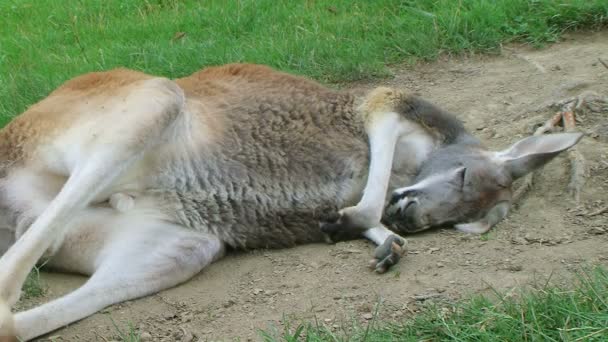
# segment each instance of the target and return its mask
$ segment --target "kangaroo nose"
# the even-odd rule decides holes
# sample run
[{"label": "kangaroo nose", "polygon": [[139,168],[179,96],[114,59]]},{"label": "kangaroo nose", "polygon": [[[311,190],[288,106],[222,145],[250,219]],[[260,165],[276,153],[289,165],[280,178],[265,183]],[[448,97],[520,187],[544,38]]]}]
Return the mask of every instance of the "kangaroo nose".
[{"label": "kangaroo nose", "polygon": [[391,200],[392,204],[387,207],[386,213],[391,216],[396,215],[403,217],[406,216],[406,212],[410,206],[412,206],[416,201],[402,195],[397,195],[395,201]]}]

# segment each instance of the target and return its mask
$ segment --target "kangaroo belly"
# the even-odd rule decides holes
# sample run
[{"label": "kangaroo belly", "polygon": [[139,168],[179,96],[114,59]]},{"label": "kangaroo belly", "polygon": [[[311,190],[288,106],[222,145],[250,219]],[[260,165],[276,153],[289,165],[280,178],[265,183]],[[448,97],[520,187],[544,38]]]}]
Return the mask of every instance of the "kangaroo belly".
[{"label": "kangaroo belly", "polygon": [[366,173],[366,164],[364,160],[345,155],[335,155],[331,161],[323,165],[322,157],[312,164],[287,163],[282,166],[263,167],[258,164],[245,164],[229,158],[208,155],[173,167],[172,172],[159,172],[169,176],[160,182],[162,188],[149,190],[146,195],[157,198],[168,215],[187,227],[212,233],[234,248],[275,248],[292,246],[296,244],[322,240],[318,226],[318,222],[337,210],[356,201],[361,192]]}]

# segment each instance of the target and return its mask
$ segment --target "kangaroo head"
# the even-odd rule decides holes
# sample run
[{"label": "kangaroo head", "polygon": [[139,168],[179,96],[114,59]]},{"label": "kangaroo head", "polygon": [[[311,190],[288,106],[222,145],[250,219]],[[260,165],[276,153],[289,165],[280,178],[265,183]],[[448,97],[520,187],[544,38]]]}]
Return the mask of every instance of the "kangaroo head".
[{"label": "kangaroo head", "polygon": [[394,190],[385,212],[384,220],[396,230],[405,233],[422,231],[433,227],[453,225],[460,230],[479,233],[484,232],[503,218],[509,209],[512,195],[511,187],[514,181],[548,162],[555,156],[576,144],[583,135],[579,133],[561,133],[548,135],[528,137],[517,142],[507,149],[497,152],[487,150],[473,139],[464,139],[436,150],[430,154],[422,163],[412,185]]}]

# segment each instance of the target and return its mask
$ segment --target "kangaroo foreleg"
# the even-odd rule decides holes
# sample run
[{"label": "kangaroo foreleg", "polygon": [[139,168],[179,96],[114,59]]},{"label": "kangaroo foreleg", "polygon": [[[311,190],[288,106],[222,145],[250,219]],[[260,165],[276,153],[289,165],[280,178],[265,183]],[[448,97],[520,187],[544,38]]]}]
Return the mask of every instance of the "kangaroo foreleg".
[{"label": "kangaroo foreleg", "polygon": [[[354,206],[345,208],[339,211],[338,219],[334,222],[321,224],[321,229],[332,241],[336,241],[365,236],[381,246],[390,238],[389,246],[392,246],[395,235],[387,229],[380,223],[390,179],[396,144],[403,132],[400,115],[394,109],[394,105],[401,95],[395,91],[387,88],[379,88],[372,92],[360,108],[360,112],[364,119],[366,132],[369,140],[370,156],[370,161],[368,177],[361,200]],[[405,245],[405,239],[398,237],[396,245],[401,246]],[[383,272],[389,267],[388,263],[376,270]],[[400,258],[393,258],[395,264]],[[382,259],[386,258],[383,252]]]}]

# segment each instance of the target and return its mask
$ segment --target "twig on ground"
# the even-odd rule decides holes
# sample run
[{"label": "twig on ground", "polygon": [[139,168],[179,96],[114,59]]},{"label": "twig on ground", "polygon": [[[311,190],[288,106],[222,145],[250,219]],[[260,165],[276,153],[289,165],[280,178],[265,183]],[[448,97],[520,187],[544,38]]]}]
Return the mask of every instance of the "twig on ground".
[{"label": "twig on ground", "polygon": [[[577,146],[574,146],[569,149],[567,154],[571,167],[571,177],[568,186],[569,191],[574,198],[577,204],[580,203],[580,192],[585,182],[586,166],[586,161],[583,156],[578,150]],[[575,132],[577,131],[574,114],[572,110],[563,111],[563,116],[564,128],[566,132]],[[575,107],[580,107],[580,102],[584,101],[579,98]],[[571,104],[565,109],[572,109],[575,105]]]},{"label": "twig on ground", "polygon": [[559,125],[562,119],[562,114],[561,112],[557,112],[552,118],[546,121],[543,125],[536,129],[536,130],[533,135],[537,136],[546,133],[550,131],[555,127]]},{"label": "twig on ground", "polygon": [[430,294],[425,294],[415,295],[411,297],[417,301],[424,301],[430,299],[442,297],[442,294],[438,293],[428,293]]},{"label": "twig on ground", "polygon": [[[536,129],[533,135],[538,136],[548,132],[561,123],[563,123],[564,130],[567,132],[577,132],[574,110],[580,110],[584,106],[588,106],[590,101],[594,101],[598,96],[594,93],[586,92],[574,97],[568,98],[557,103],[562,109],[541,126]],[[578,151],[577,146],[573,146],[568,151],[567,156],[570,162],[571,168],[570,172],[571,176],[568,186],[568,190],[574,198],[577,204],[580,203],[580,193],[586,179],[586,161],[582,154]],[[523,180],[519,188],[514,192],[513,201],[517,203],[532,187],[537,170],[527,175]]]},{"label": "twig on ground", "polygon": [[536,68],[539,72],[543,73],[547,73],[546,69],[538,62],[532,59],[531,58],[520,54],[514,50],[501,46],[501,49],[508,52],[513,56],[529,63]]},{"label": "twig on ground", "polygon": [[96,331],[93,331],[96,336],[106,342],[109,342],[109,340],[100,334]]},{"label": "twig on ground", "polygon": [[588,214],[586,216],[590,217],[600,215],[604,213],[608,212],[608,206],[606,206]]},{"label": "twig on ground", "polygon": [[568,186],[569,191],[574,198],[577,204],[580,203],[580,196],[581,190],[586,180],[586,161],[582,154],[575,147],[568,151],[568,159],[570,160],[571,170],[571,177]]},{"label": "twig on ground", "polygon": [[603,60],[602,58],[598,58],[598,60],[604,67],[608,69],[608,63]]},{"label": "twig on ground", "polygon": [[529,63],[535,67],[538,71],[542,73],[546,73],[547,72],[545,68],[538,62],[526,56],[521,55],[516,53],[517,54],[514,54],[516,57],[521,59]]}]

